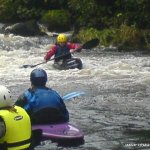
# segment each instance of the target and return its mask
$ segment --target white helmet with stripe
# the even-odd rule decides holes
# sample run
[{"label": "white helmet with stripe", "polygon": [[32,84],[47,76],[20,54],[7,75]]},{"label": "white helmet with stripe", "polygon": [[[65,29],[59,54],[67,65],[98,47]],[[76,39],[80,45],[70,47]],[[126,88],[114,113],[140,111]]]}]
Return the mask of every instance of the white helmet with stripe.
[{"label": "white helmet with stripe", "polygon": [[13,106],[13,104],[14,104],[11,96],[11,92],[8,90],[10,89],[8,89],[4,86],[0,85],[0,108],[6,107]]}]

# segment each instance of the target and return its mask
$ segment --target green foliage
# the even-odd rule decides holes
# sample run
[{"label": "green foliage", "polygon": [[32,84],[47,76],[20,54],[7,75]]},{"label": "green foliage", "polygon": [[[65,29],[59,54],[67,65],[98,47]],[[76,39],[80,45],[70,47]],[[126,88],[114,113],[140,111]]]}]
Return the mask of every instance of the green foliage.
[{"label": "green foliage", "polygon": [[[150,28],[150,21],[149,23],[150,17],[150,4],[149,0],[128,0],[124,1],[116,0],[114,7],[116,9],[115,14],[113,17],[114,23],[115,26],[119,26],[124,23],[130,26],[134,25],[135,26],[139,28],[144,28],[142,29]],[[118,17],[118,14],[122,14],[120,15]]]},{"label": "green foliage", "polygon": [[116,31],[115,29],[111,29],[97,30],[93,28],[85,28],[87,29],[82,29],[76,37],[78,39],[81,41],[85,42],[89,40],[94,38],[98,38],[100,40],[100,44],[104,46],[110,46],[108,45],[113,44],[114,38],[116,35]]},{"label": "green foliage", "polygon": [[124,24],[120,26],[120,29],[118,29],[115,36],[113,40],[113,43],[123,49],[127,48],[130,49],[141,48],[143,47],[144,49],[145,45],[145,41],[143,32],[134,26],[129,26]]},{"label": "green foliage", "polygon": [[97,30],[93,28],[85,28],[81,30],[80,31],[76,36],[76,40],[75,38],[74,40],[82,41],[83,43],[89,40],[94,38],[98,38],[100,40],[100,44],[107,47],[108,46],[112,45],[118,47],[118,49],[125,50],[129,50],[142,49],[146,49],[150,48],[150,30],[141,30],[137,28],[134,26],[129,26],[124,24],[122,25],[121,25],[119,29],[111,28],[109,29]]},{"label": "green foliage", "polygon": [[0,17],[1,21],[6,22],[14,22],[20,20],[26,20],[39,18],[41,16],[42,10],[40,8],[36,8],[35,5],[31,5],[31,0],[21,0],[23,1],[18,0],[12,1],[14,0],[0,0]]},{"label": "green foliage", "polygon": [[0,20],[7,21],[13,20],[13,17],[15,20],[16,16],[16,12],[15,9],[17,8],[13,7],[13,3],[12,0],[0,0]]},{"label": "green foliage", "polygon": [[68,2],[68,6],[70,11],[72,15],[72,20],[73,18],[74,24],[75,24],[79,26],[84,26],[89,27],[94,26],[92,27],[97,26],[98,26],[98,20],[100,19],[99,14],[99,10],[98,5],[97,5],[95,0],[71,0],[69,1]]},{"label": "green foliage", "polygon": [[101,31],[100,32],[100,38],[102,45],[107,46],[108,46],[112,44],[113,44],[114,38],[116,34],[116,29],[111,28],[109,29],[105,29]]},{"label": "green foliage", "polygon": [[19,17],[19,19],[24,20],[34,19],[35,17],[35,19],[40,17],[41,16],[43,11],[39,9],[31,8],[33,9],[28,9],[25,7],[19,6],[17,10],[17,13]]},{"label": "green foliage", "polygon": [[59,0],[61,1],[55,0],[4,0],[0,0],[0,17],[1,21],[23,20],[34,19],[39,19],[43,13],[44,11],[51,10],[65,9],[67,11],[68,9],[71,14],[72,21],[72,25],[74,24],[75,26],[84,27],[93,27],[99,29],[112,28],[120,27],[120,25],[125,24],[131,26],[133,25],[139,28],[147,29],[150,28],[150,21],[149,23],[150,17],[150,4],[149,0],[94,0]]},{"label": "green foliage", "polygon": [[83,42],[84,44],[87,40],[88,41],[92,39],[96,38],[100,39],[100,33],[97,29],[91,28],[88,28],[80,30],[80,32],[76,35],[75,39]]},{"label": "green foliage", "polygon": [[47,12],[43,14],[41,21],[47,24],[48,25],[48,29],[51,30],[64,30],[69,29],[70,25],[70,16],[68,11],[64,10],[51,10],[47,11]]},{"label": "green foliage", "polygon": [[150,30],[147,30],[143,31],[143,32],[146,45],[147,48],[150,49]]},{"label": "green foliage", "polygon": [[120,25],[125,24],[131,26],[133,25],[139,28],[144,28],[142,29],[150,28],[150,21],[149,23],[150,17],[150,4],[149,0],[106,0],[108,1],[102,0],[75,0],[69,0],[68,2],[68,6],[76,25],[80,27],[95,27],[98,29],[112,28],[120,27]]},{"label": "green foliage", "polygon": [[71,26],[75,26],[75,29],[82,29],[77,36],[77,38],[84,42],[93,38],[98,37],[100,40],[102,45],[107,46],[111,44],[122,47],[131,47],[135,48],[140,47],[145,47],[150,48],[150,4],[149,0],[68,0],[33,0],[0,0],[0,20],[3,22],[16,22],[22,20],[36,19],[40,19],[48,25],[48,29],[52,31],[53,30],[58,32],[61,31],[69,30]]}]

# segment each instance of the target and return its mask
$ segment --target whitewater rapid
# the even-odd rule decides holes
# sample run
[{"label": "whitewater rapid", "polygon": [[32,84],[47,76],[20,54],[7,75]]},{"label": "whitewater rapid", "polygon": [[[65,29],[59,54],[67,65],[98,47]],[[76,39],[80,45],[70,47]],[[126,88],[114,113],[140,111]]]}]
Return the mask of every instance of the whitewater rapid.
[{"label": "whitewater rapid", "polygon": [[[84,50],[80,53],[75,53],[73,57],[78,57],[82,59],[83,63],[83,69],[81,70],[76,69],[72,70],[55,70],[52,66],[52,61],[47,62],[49,63],[36,66],[46,70],[49,78],[47,85],[48,86],[58,91],[62,96],[70,92],[79,91],[83,91],[87,94],[82,97],[78,97],[66,103],[66,105],[70,113],[70,122],[80,127],[84,131],[85,137],[85,144],[78,147],[72,147],[67,149],[76,149],[89,150],[96,149],[111,150],[120,147],[120,149],[126,148],[127,149],[136,148],[128,144],[141,143],[145,143],[142,141],[138,141],[141,139],[141,135],[135,138],[133,135],[127,134],[127,129],[138,131],[140,130],[145,131],[149,131],[150,98],[150,67],[149,54],[143,54],[140,52],[119,52],[109,49],[103,49],[100,47],[96,48],[91,50]],[[22,68],[23,65],[29,64],[33,65],[44,61],[44,57],[46,53],[55,40],[53,37],[25,37],[10,35],[6,35],[0,34],[0,83],[8,87],[12,92],[14,101],[26,89],[30,87],[30,83],[29,79],[30,73],[34,68]],[[35,149],[40,150],[60,149],[57,145],[58,144],[47,141]],[[62,147],[61,149],[66,149]]]}]

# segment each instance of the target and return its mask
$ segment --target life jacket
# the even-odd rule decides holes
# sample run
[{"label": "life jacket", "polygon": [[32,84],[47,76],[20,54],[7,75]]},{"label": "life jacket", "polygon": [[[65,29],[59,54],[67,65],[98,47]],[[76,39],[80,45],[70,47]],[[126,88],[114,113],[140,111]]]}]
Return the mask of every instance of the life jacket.
[{"label": "life jacket", "polygon": [[[62,58],[63,60],[70,59],[71,58],[71,54],[69,52],[70,51],[69,47],[66,45],[64,47],[61,47],[59,44],[56,44],[56,52],[54,58],[56,58],[55,60],[55,62],[57,62],[62,59]],[[65,55],[65,56],[58,58],[57,57],[62,56],[62,55]],[[65,55],[66,54],[66,55]]]},{"label": "life jacket", "polygon": [[53,90],[49,88],[38,88],[35,90],[34,91],[30,89],[25,91],[24,95],[28,102],[28,104],[24,106],[24,109],[27,110],[31,109],[33,112],[37,112],[37,111],[47,107],[51,107],[55,108],[60,107],[59,104],[61,104],[60,101],[61,97]]},{"label": "life jacket", "polygon": [[[36,113],[47,108],[51,109],[57,109],[61,115],[64,121],[68,121],[69,119],[69,114],[64,103],[62,99],[57,92],[49,88],[45,87],[38,87],[38,88],[34,90],[30,89],[26,90],[24,94],[25,98],[28,102],[28,104],[24,106],[24,109],[31,115],[31,119],[33,119],[32,116]],[[38,117],[37,114],[36,116]],[[46,117],[46,114],[45,115]]]},{"label": "life jacket", "polygon": [[28,115],[24,109],[20,107],[16,106],[15,107],[16,111],[17,112],[6,109],[0,110],[0,117],[4,120],[6,129],[5,135],[0,140],[0,144],[5,144],[7,148],[7,150],[19,150],[28,148],[30,145],[31,139],[31,126],[30,119]]}]

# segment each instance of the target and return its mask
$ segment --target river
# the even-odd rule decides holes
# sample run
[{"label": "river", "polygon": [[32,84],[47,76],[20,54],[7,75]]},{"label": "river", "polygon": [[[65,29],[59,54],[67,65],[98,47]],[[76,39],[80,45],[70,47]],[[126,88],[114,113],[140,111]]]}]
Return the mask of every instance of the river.
[{"label": "river", "polygon": [[[46,150],[67,149],[71,150],[75,149],[86,150],[111,150],[150,149],[150,140],[149,136],[150,126],[149,116],[150,112],[150,68],[147,66],[150,66],[149,55],[138,52],[117,52],[112,50],[102,49],[100,47],[92,50],[84,50],[80,53],[75,53],[73,57],[79,57],[83,60],[84,68],[81,70],[76,69],[72,70],[60,71],[52,68],[52,61],[47,62],[49,63],[36,66],[46,70],[49,78],[47,85],[59,92],[62,96],[70,92],[77,91],[84,91],[87,95],[77,97],[71,100],[65,102],[70,114],[70,122],[75,125],[76,125],[82,129],[85,135],[85,144],[75,147],[63,147],[59,146],[55,143],[51,143],[51,141],[42,142],[41,145],[34,148],[37,150]],[[24,37],[11,35],[5,36],[0,33],[0,83],[6,86],[11,90],[14,100],[26,89],[30,87],[29,75],[33,68],[22,68],[22,65],[29,64],[36,64],[42,62],[45,54],[49,49],[54,40],[52,37]]]}]

